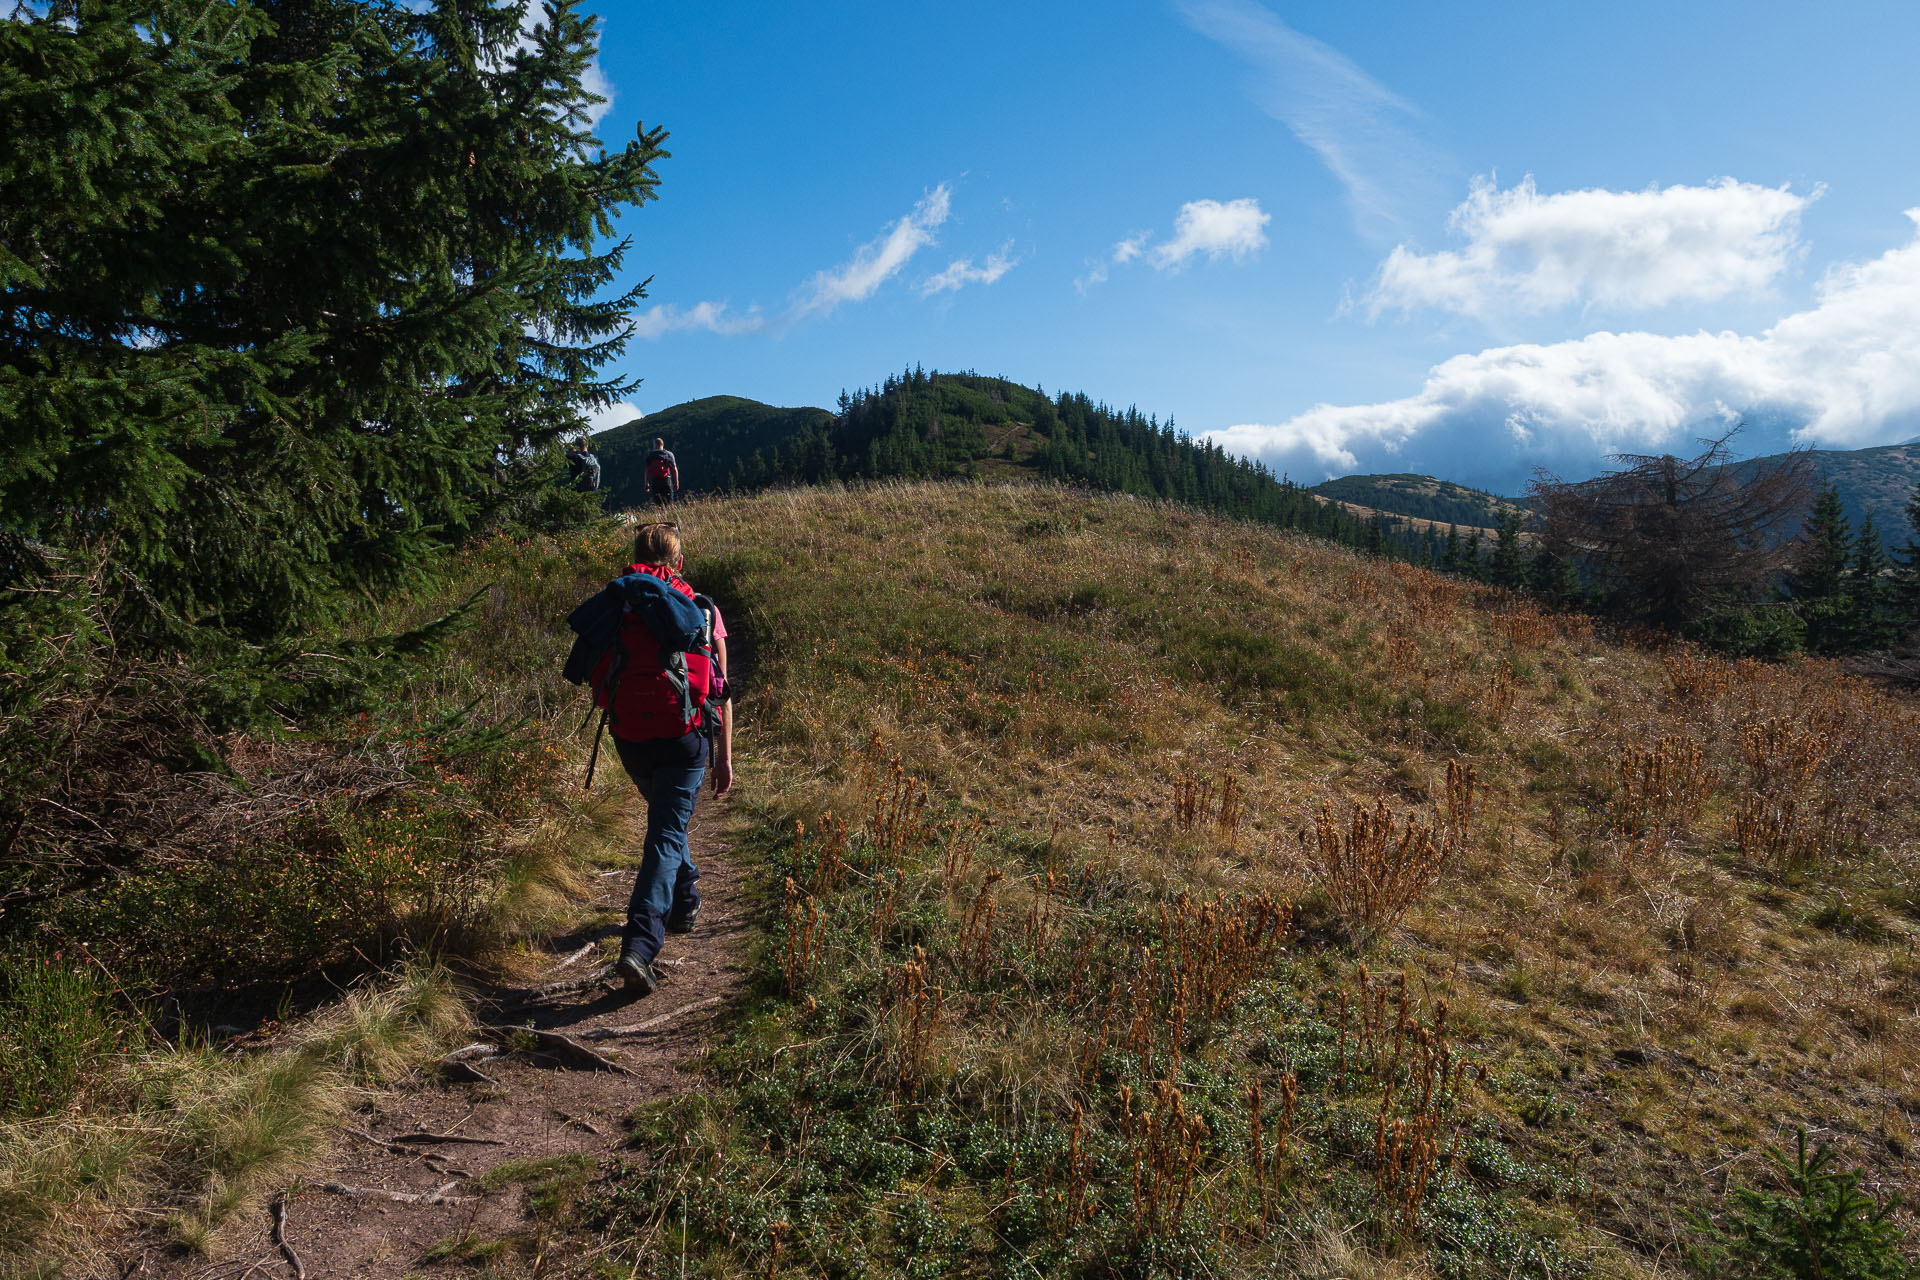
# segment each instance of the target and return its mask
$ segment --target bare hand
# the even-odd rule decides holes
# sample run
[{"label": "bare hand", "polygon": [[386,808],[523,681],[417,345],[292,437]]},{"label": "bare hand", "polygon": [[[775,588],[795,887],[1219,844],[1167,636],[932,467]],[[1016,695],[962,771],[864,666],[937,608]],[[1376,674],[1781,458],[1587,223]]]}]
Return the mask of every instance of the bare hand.
[{"label": "bare hand", "polygon": [[722,759],[716,761],[713,770],[714,793],[717,798],[727,796],[733,785],[733,771],[730,759]]}]

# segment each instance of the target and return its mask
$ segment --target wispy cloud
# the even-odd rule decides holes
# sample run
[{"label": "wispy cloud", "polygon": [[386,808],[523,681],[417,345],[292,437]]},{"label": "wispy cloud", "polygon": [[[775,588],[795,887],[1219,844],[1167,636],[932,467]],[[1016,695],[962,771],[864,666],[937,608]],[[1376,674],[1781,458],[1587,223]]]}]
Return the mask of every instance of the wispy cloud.
[{"label": "wispy cloud", "polygon": [[1454,210],[1448,225],[1466,240],[1465,248],[1422,255],[1402,243],[1384,261],[1365,303],[1373,316],[1389,309],[1435,308],[1482,318],[1535,313],[1575,304],[1627,309],[1645,309],[1760,292],[1802,256],[1799,217],[1822,190],[1803,195],[1726,178],[1712,184],[1625,191],[1590,189],[1540,195],[1530,176],[1508,191],[1500,191],[1489,178],[1475,179],[1467,200]]},{"label": "wispy cloud", "polygon": [[1111,267],[1144,260],[1160,271],[1177,271],[1201,254],[1214,261],[1226,256],[1239,263],[1269,244],[1264,229],[1272,219],[1253,197],[1223,202],[1205,198],[1185,203],[1176,214],[1173,237],[1154,245],[1152,232],[1137,232],[1115,243],[1105,258],[1089,260],[1087,271],[1074,282],[1081,293],[1108,280]]},{"label": "wispy cloud", "polygon": [[[1706,332],[1669,336],[1646,332],[1599,332],[1568,342],[1506,346],[1456,356],[1433,369],[1416,395],[1376,404],[1316,407],[1277,425],[1246,424],[1208,433],[1219,444],[1301,474],[1416,467],[1511,486],[1536,464],[1572,472],[1589,471],[1610,453],[1687,447],[1700,426],[1743,415],[1788,424],[1793,440],[1830,447],[1855,448],[1905,439],[1920,429],[1920,235],[1868,262],[1830,269],[1811,308],[1786,316],[1757,335]],[[1920,208],[1907,213],[1920,229]]]},{"label": "wispy cloud", "polygon": [[1313,150],[1344,187],[1360,228],[1369,235],[1390,239],[1405,220],[1402,211],[1436,185],[1431,148],[1414,133],[1417,110],[1333,48],[1298,31],[1252,0],[1180,0],[1178,7],[1189,24],[1242,59],[1254,73],[1249,90],[1257,106],[1287,126],[1297,139]]},{"label": "wispy cloud", "polygon": [[1019,259],[1011,256],[1011,241],[989,256],[976,268],[971,258],[953,260],[946,269],[922,281],[919,291],[923,297],[946,291],[957,291],[969,284],[991,285],[996,282],[1018,263]]},{"label": "wispy cloud", "polygon": [[[823,318],[843,305],[867,300],[907,267],[918,252],[936,243],[938,230],[949,218],[952,206],[951,185],[942,183],[921,197],[910,210],[873,239],[859,246],[845,263],[817,272],[796,290],[785,307],[769,315],[756,304],[736,313],[725,302],[703,301],[684,308],[673,304],[657,305],[632,317],[636,336],[654,340],[670,333],[702,331],[730,337],[769,331],[778,336],[805,322]],[[1009,243],[976,265],[973,258],[958,259],[920,283],[918,292],[924,297],[974,284],[993,284],[1017,263]]]},{"label": "wispy cloud", "polygon": [[683,310],[675,304],[656,305],[647,311],[631,316],[636,336],[646,339],[656,339],[670,332],[705,331],[726,336],[735,336],[758,332],[766,328],[768,321],[756,306],[743,313],[730,313],[729,303],[703,301]]},{"label": "wispy cloud", "polygon": [[935,243],[935,233],[950,215],[951,197],[949,185],[942,183],[918,202],[912,211],[898,220],[881,236],[859,247],[850,260],[836,268],[819,272],[803,287],[787,314],[788,321],[827,315],[844,303],[864,300],[872,296],[886,281],[898,273],[919,250]]}]

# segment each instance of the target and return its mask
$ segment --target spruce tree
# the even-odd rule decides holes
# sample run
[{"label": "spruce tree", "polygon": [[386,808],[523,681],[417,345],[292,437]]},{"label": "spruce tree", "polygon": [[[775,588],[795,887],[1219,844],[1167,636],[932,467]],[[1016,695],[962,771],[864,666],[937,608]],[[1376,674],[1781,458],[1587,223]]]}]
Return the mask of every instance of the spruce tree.
[{"label": "spruce tree", "polygon": [[1828,599],[1840,595],[1844,576],[1852,554],[1854,542],[1836,485],[1826,481],[1820,485],[1804,527],[1805,546],[1792,582],[1795,599]]},{"label": "spruce tree", "polygon": [[1581,595],[1581,583],[1577,569],[1569,560],[1542,545],[1536,551],[1528,571],[1527,586],[1546,601],[1558,606],[1567,606],[1579,600]]},{"label": "spruce tree", "polygon": [[455,0],[414,7],[349,0],[87,0],[0,21],[0,313],[0,524],[54,548],[96,548],[119,615],[153,640],[281,637],[322,625],[344,598],[411,579],[443,551],[552,485],[561,437],[583,427],[582,407],[611,402],[631,385],[601,372],[625,344],[638,288],[608,294],[628,245],[610,238],[616,213],[653,197],[664,131],[641,129],[623,148],[603,149],[588,125],[594,23],[569,0],[550,6],[523,48],[519,4]]},{"label": "spruce tree", "polygon": [[1804,527],[1804,544],[1790,584],[1793,600],[1806,625],[1807,647],[1817,653],[1839,653],[1855,644],[1855,628],[1850,606],[1842,594],[1855,544],[1836,486],[1828,482],[1820,484]]},{"label": "spruce tree", "polygon": [[1490,568],[1492,580],[1496,585],[1511,588],[1522,587],[1525,574],[1520,545],[1520,520],[1518,514],[1508,510],[1498,517],[1496,528],[1496,541]]},{"label": "spruce tree", "polygon": [[1881,542],[1872,514],[1867,512],[1855,541],[1854,556],[1845,574],[1845,647],[1853,651],[1880,649],[1890,645],[1896,636],[1897,628],[1886,574],[1891,564]]},{"label": "spruce tree", "polygon": [[1899,625],[1902,631],[1920,627],[1920,483],[1917,483],[1906,508],[1910,536],[1900,553],[1895,567],[1893,588]]}]

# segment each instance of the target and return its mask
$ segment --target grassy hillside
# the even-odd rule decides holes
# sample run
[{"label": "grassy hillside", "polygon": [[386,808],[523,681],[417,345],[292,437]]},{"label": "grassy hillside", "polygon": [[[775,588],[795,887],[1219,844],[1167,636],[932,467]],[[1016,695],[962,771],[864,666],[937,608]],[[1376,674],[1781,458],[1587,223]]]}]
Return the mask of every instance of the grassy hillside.
[{"label": "grassy hillside", "polygon": [[773,451],[795,437],[820,428],[833,418],[827,410],[807,407],[782,408],[735,396],[713,396],[676,405],[595,435],[592,445],[601,462],[610,507],[633,506],[645,501],[645,484],[641,466],[656,437],[665,439],[680,464],[683,486],[692,492],[707,492],[724,485],[736,463],[760,451]]},{"label": "grassy hillside", "polygon": [[1443,524],[1492,529],[1504,512],[1522,510],[1519,504],[1490,493],[1429,476],[1409,474],[1343,476],[1315,486],[1312,491],[1324,497],[1366,509]]},{"label": "grassy hillside", "polygon": [[711,1090],[637,1117],[637,1164],[613,1177],[597,1210],[598,1247],[642,1274],[672,1273],[684,1251],[707,1274],[1676,1276],[1701,1236],[1689,1213],[1726,1214],[1731,1187],[1772,1185],[1763,1149],[1803,1125],[1879,1196],[1911,1187],[1920,1065],[1920,906],[1913,893],[1920,716],[1820,664],[1769,666],[1618,646],[1503,594],[1183,508],[1037,488],[917,486],[779,492],[687,509],[692,577],[728,603],[751,690],[742,714],[742,846],[763,862],[769,924],[761,1000],[713,1057]]}]

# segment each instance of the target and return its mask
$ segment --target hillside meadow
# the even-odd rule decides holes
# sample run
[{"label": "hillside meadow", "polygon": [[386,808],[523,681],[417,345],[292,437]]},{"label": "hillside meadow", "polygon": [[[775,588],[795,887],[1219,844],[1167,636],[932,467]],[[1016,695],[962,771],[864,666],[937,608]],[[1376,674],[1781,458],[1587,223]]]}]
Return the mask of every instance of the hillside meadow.
[{"label": "hillside meadow", "polygon": [[710,1060],[711,1088],[635,1120],[639,1162],[610,1179],[587,1218],[614,1255],[661,1275],[691,1257],[705,1275],[1681,1275],[1735,1186],[1772,1186],[1766,1151],[1803,1127],[1877,1198],[1912,1189],[1920,981],[1913,865],[1920,721],[1914,709],[1816,664],[1729,663],[1643,637],[1626,645],[1500,592],[1172,506],[1032,487],[919,486],[783,491],[684,510],[690,576],[727,605],[746,688],[738,840],[764,877],[763,995]]},{"label": "hillside meadow", "polygon": [[[685,1096],[634,1113],[630,1149],[552,1197],[538,1259],[420,1263],[426,1270],[609,1276],[1678,1276],[1712,1269],[1710,1221],[1728,1222],[1733,1190],[1777,1183],[1766,1153],[1804,1130],[1877,1199],[1913,1190],[1920,912],[1914,878],[1917,711],[1819,664],[1729,663],[1641,636],[1627,644],[1515,596],[1179,506],[1047,487],[927,484],[790,490],[682,506],[690,578],[724,605],[740,688],[739,792],[719,814],[760,913],[755,988]],[[42,908],[38,947],[9,954],[8,1114],[0,1128],[0,1274],[74,1274],[127,1227],[201,1249],[319,1161],[343,1108],[367,1090],[406,1087],[470,1026],[464,979],[529,972],[529,946],[587,911],[584,869],[625,865],[614,835],[631,791],[612,767],[582,792],[584,696],[559,680],[567,609],[623,561],[628,528],[614,519],[583,536],[496,538],[458,555],[435,590],[362,618],[368,636],[418,626],[468,601],[460,627],[351,712],[217,741],[222,771],[130,774],[117,813],[154,833],[142,871]],[[146,704],[99,710],[105,734]]]}]

